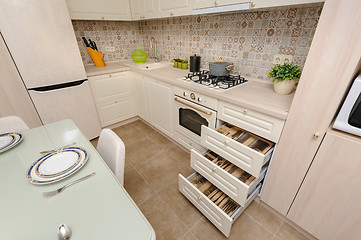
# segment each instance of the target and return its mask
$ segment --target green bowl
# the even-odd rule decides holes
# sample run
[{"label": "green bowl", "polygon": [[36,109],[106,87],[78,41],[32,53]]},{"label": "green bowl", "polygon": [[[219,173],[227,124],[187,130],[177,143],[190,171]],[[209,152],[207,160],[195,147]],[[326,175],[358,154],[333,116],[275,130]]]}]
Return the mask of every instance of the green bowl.
[{"label": "green bowl", "polygon": [[131,56],[135,63],[143,63],[145,62],[147,58],[147,54],[143,50],[139,48],[139,47],[138,45],[137,49],[134,50]]}]

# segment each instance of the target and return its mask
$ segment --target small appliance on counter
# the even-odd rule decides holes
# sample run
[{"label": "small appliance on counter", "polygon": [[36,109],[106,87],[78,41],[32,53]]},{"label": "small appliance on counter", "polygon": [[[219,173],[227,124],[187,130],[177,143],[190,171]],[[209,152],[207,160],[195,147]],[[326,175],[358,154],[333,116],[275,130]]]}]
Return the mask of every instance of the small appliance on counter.
[{"label": "small appliance on counter", "polygon": [[190,56],[190,72],[200,72],[200,62],[201,58],[200,56],[196,56],[196,53],[194,56]]},{"label": "small appliance on counter", "polygon": [[354,81],[344,102],[338,114],[334,123],[333,128],[346,132],[356,135],[361,136],[361,73]]}]

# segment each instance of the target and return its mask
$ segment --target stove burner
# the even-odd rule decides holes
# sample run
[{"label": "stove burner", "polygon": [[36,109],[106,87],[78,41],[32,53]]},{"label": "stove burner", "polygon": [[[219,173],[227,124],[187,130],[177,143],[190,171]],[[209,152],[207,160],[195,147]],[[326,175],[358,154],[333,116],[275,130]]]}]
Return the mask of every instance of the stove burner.
[{"label": "stove burner", "polygon": [[238,75],[220,76],[215,76],[211,75],[209,71],[205,70],[198,72],[188,73],[188,76],[185,77],[185,80],[189,80],[194,82],[197,83],[215,88],[227,89],[241,84],[247,82],[244,78]]}]

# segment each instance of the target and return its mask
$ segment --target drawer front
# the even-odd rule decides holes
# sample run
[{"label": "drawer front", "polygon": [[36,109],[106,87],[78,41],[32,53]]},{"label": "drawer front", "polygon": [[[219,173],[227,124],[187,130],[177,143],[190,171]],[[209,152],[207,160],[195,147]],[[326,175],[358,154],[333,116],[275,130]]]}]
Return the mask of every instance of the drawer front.
[{"label": "drawer front", "polygon": [[258,186],[254,192],[248,197],[247,203],[245,207],[239,207],[236,212],[233,216],[233,218],[230,217],[219,208],[209,199],[184,177],[179,173],[179,191],[196,207],[221,231],[224,235],[228,237],[230,233],[231,227],[233,223],[240,215],[251,202],[252,202],[259,192],[261,186]]},{"label": "drawer front", "polygon": [[240,168],[244,170],[252,175],[257,178],[261,176],[262,167],[266,162],[270,160],[273,148],[268,151],[265,155],[250,148],[232,139],[221,134],[216,131],[202,125],[201,141],[201,145],[211,150],[220,155]]},{"label": "drawer front", "polygon": [[200,152],[202,152],[206,150],[205,148],[195,142],[191,140],[185,136],[176,131],[175,130],[173,137],[174,135],[175,140],[187,149],[189,150],[194,149],[195,149]]},{"label": "drawer front", "polygon": [[248,194],[256,188],[258,184],[264,177],[267,169],[265,168],[261,171],[260,177],[256,178],[248,185],[243,182],[215,164],[194,150],[191,150],[191,167],[203,176],[239,204],[244,207],[246,205],[247,201]]},{"label": "drawer front", "polygon": [[218,107],[217,117],[222,120],[230,123],[263,137],[277,143],[280,137],[284,124],[284,120],[256,111],[248,109],[228,103],[219,100]]}]

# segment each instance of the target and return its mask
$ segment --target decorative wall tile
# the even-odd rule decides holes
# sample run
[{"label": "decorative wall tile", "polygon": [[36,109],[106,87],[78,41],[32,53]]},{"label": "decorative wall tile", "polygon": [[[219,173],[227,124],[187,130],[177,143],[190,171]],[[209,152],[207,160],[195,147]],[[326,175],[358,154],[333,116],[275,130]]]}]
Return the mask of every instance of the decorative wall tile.
[{"label": "decorative wall tile", "polygon": [[[282,54],[293,55],[293,62],[299,65],[303,68],[322,9],[322,4],[312,4],[295,7],[284,7],[268,9],[261,11],[244,11],[228,14],[191,16],[128,22],[110,21],[82,21],[74,20],[73,25],[84,64],[92,64],[92,60],[87,52],[81,37],[91,38],[97,42],[99,50],[105,53],[105,61],[113,61],[125,59],[129,59],[134,49],[138,46],[148,53],[150,59],[152,55],[149,42],[152,36],[157,40],[158,57],[164,61],[171,61],[175,58],[187,59],[192,55],[197,54],[201,55],[201,67],[208,68],[208,62],[223,57],[227,61],[235,63],[234,73],[266,80],[269,70],[273,66],[272,62],[275,54]],[[105,46],[115,46],[115,52],[105,52]]]}]

